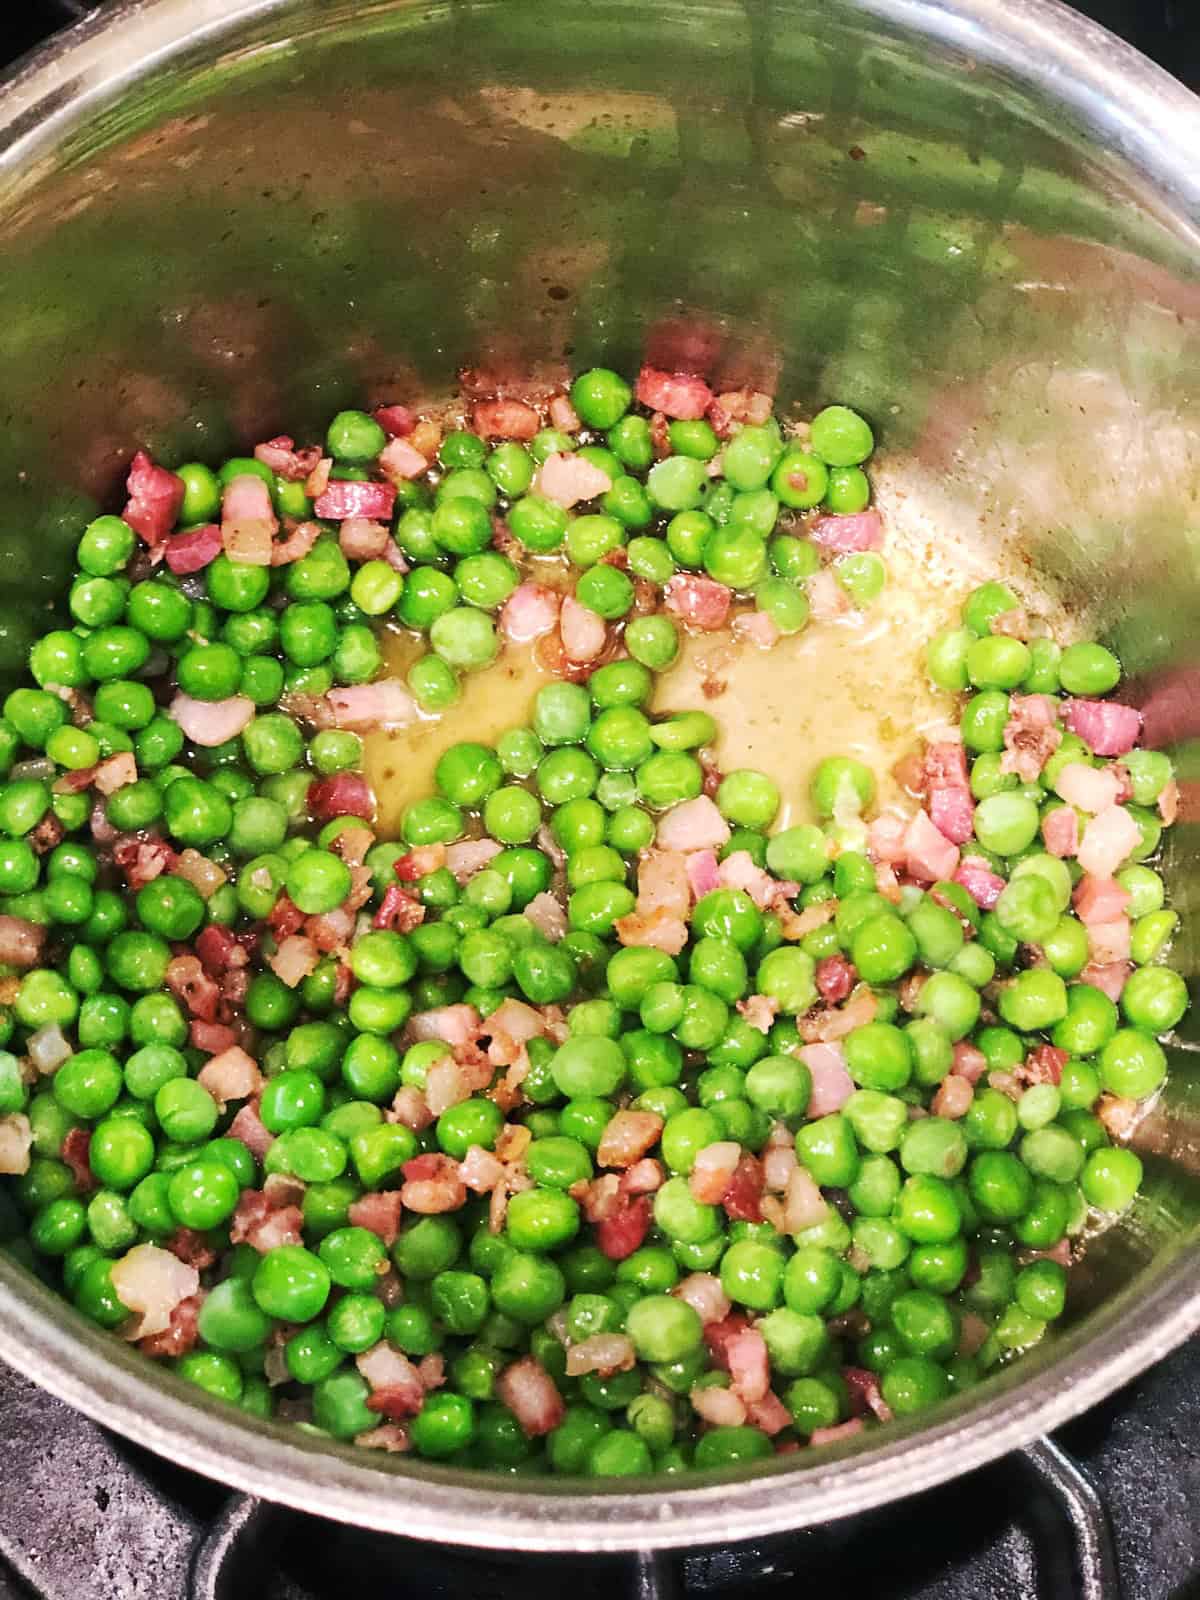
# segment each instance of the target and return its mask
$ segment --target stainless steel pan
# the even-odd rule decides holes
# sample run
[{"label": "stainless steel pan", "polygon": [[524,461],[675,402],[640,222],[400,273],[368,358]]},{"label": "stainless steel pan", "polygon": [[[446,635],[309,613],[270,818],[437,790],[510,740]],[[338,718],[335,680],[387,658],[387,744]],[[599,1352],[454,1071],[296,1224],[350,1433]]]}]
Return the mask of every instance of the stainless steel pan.
[{"label": "stainless steel pan", "polygon": [[[901,517],[923,518],[951,540],[1013,547],[1115,641],[1140,682],[1155,739],[1179,746],[1186,804],[1196,804],[1198,605],[1200,103],[1137,55],[1064,8],[1031,0],[383,0],[128,0],[33,57],[0,99],[0,670],[12,672],[66,573],[78,520],[114,489],[133,441],[177,459],[315,425],[341,402],[445,392],[460,365],[637,360],[645,342],[709,341],[729,377],[777,375],[781,397],[860,404],[878,424]],[[275,1500],[366,1525],[455,1542],[534,1549],[647,1548],[750,1536],[827,1519],[921,1488],[1030,1441],[1132,1378],[1200,1324],[1195,1042],[1179,1040],[1166,1100],[1139,1131],[1148,1181],[1134,1212],[1087,1255],[1065,1334],[920,1428],[896,1427],[839,1453],[802,1454],[735,1481],[579,1490],[551,1481],[492,1481],[319,1443],[216,1406],[99,1333],[7,1258],[0,1255],[0,1355],[104,1423],[189,1466]],[[1194,821],[1175,829],[1169,874],[1187,921],[1174,960],[1194,972],[1200,865]]]}]

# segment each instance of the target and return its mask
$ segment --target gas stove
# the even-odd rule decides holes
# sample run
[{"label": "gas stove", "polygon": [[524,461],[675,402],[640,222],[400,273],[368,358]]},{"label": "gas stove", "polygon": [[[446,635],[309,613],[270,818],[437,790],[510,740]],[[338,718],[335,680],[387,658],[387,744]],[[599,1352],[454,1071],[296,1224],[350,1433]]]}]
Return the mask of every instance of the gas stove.
[{"label": "gas stove", "polygon": [[[570,1593],[578,1600],[737,1600],[803,1582],[806,1590],[898,1600],[1180,1600],[1200,1596],[1200,1433],[1200,1342],[1192,1342],[1102,1406],[1024,1452],[892,1507],[766,1542],[643,1556],[578,1557],[466,1551],[380,1535],[274,1507],[192,1475],[111,1435],[0,1365],[0,1432],[5,1444],[5,1481],[0,1503],[0,1600],[330,1600],[344,1593],[348,1577],[381,1599],[489,1600],[519,1583],[528,1600]],[[1077,6],[1200,88],[1200,7],[1195,0],[1088,0]],[[0,64],[98,8],[106,0],[26,0],[5,18]]]},{"label": "gas stove", "polygon": [[770,1541],[643,1557],[560,1557],[465,1551],[379,1535],[272,1507],[196,1477],[113,1437],[9,1371],[0,1368],[0,1413],[5,1441],[5,1488],[0,1504],[0,1600],[279,1600],[332,1600],[345,1594],[347,1577],[382,1600],[490,1600],[518,1584],[528,1600],[570,1593],[578,1600],[743,1600],[803,1582],[807,1593],[870,1594],[877,1600],[1157,1600],[1195,1596],[1200,1563],[1200,1448],[1194,1423],[1200,1404],[1200,1350],[1183,1348],[1112,1400],[1033,1448],[896,1506]]}]

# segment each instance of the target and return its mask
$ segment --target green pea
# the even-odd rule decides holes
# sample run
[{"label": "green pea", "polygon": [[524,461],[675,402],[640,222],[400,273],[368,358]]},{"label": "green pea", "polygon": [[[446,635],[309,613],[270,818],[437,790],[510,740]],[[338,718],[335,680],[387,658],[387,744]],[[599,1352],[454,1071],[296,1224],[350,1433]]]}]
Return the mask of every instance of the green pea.
[{"label": "green pea", "polygon": [[506,1215],[506,1234],[519,1251],[543,1251],[556,1249],[575,1236],[580,1224],[578,1204],[562,1190],[540,1188],[526,1191],[511,1198]]},{"label": "green pea", "polygon": [[625,633],[625,643],[632,657],[652,671],[662,671],[676,659],[679,647],[677,629],[669,616],[657,615],[636,617],[628,623]]},{"label": "green pea", "polygon": [[700,507],[709,484],[706,463],[691,457],[674,455],[655,463],[650,469],[647,480],[647,490],[652,501],[660,509],[673,512],[686,511]]},{"label": "green pea", "polygon": [[1132,1026],[1153,1034],[1162,1034],[1171,1030],[1182,1019],[1189,1002],[1187,987],[1179,974],[1165,967],[1144,967],[1130,974],[1121,995],[1121,1009]]},{"label": "green pea", "polygon": [[1013,1027],[1028,1032],[1052,1028],[1067,1015],[1067,991],[1062,979],[1056,973],[1043,969],[1030,969],[1018,974],[1001,993],[999,1007],[1002,1018]]},{"label": "green pea", "polygon": [[1166,1057],[1161,1045],[1149,1034],[1135,1028],[1119,1028],[1102,1048],[1098,1058],[1098,1067],[1104,1088],[1123,1098],[1142,1099],[1153,1093],[1162,1082],[1166,1074]]},{"label": "green pea", "polygon": [[825,408],[814,417],[810,427],[810,443],[813,454],[829,465],[842,467],[858,465],[870,455],[874,447],[874,439],[869,425],[859,414],[845,406],[835,405]]},{"label": "green pea", "polygon": [[1068,694],[1082,696],[1096,696],[1106,694],[1118,684],[1121,674],[1120,663],[1112,653],[1099,644],[1088,642],[1070,644],[1063,650],[1059,665],[1059,677],[1062,689]]},{"label": "green pea", "polygon": [[1115,1214],[1126,1210],[1131,1203],[1140,1185],[1142,1176],[1142,1162],[1134,1152],[1125,1148],[1097,1149],[1087,1157],[1080,1180],[1083,1193],[1088,1203],[1101,1211]]}]

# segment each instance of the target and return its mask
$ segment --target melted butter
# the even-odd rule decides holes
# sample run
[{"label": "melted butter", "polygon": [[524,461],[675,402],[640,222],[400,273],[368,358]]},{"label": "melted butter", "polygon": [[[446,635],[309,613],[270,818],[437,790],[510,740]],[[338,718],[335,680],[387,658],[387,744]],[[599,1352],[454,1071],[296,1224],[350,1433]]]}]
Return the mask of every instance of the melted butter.
[{"label": "melted butter", "polygon": [[[491,667],[461,677],[462,692],[457,703],[440,717],[427,717],[402,730],[371,734],[364,740],[364,770],[376,793],[379,812],[377,831],[383,838],[397,835],[403,810],[434,790],[434,770],[439,757],[451,746],[464,740],[492,744],[507,729],[528,724],[537,690],[551,678],[535,661],[532,647],[506,646]],[[391,674],[402,677],[425,647],[424,640],[407,633],[389,632],[382,642],[384,659]]]},{"label": "melted butter", "polygon": [[[808,784],[813,769],[826,755],[849,754],[865,762],[876,774],[881,808],[897,801],[901,792],[890,770],[922,734],[956,718],[953,697],[931,686],[923,667],[924,644],[934,632],[954,622],[964,596],[995,569],[964,550],[905,523],[902,512],[889,522],[887,586],[871,607],[832,621],[812,621],[802,633],[779,641],[769,652],[733,640],[728,633],[687,636],[675,665],[658,679],[652,705],[659,712],[702,707],[720,726],[714,752],[722,771],[748,766],[769,773],[783,794],[780,826],[809,819]],[[381,834],[395,835],[404,808],[432,791],[435,762],[450,745],[465,740],[493,743],[507,728],[528,724],[536,691],[550,677],[536,663],[532,647],[506,647],[491,668],[463,677],[460,701],[446,714],[395,732],[370,735],[365,742],[365,769],[379,800]],[[402,677],[425,644],[413,635],[395,632],[385,636],[384,652],[390,672]],[[702,688],[707,679],[725,684],[719,695],[710,699]]]},{"label": "melted butter", "polygon": [[[955,719],[954,697],[933,687],[923,668],[924,645],[931,635],[954,621],[961,601],[978,578],[946,567],[931,547],[888,541],[888,585],[871,607],[834,620],[812,621],[802,633],[779,640],[769,651],[734,643],[726,635],[690,636],[675,666],[659,680],[653,701],[655,711],[704,708],[717,720],[719,731],[714,748],[718,766],[724,773],[744,766],[768,773],[784,796],[779,819],[781,827],[813,819],[808,800],[809,779],[818,762],[831,755],[850,755],[866,763],[876,775],[880,808],[900,798],[900,790],[890,770],[896,761],[912,749],[920,733]],[[725,684],[724,693],[709,699],[702,688],[706,679]]]}]

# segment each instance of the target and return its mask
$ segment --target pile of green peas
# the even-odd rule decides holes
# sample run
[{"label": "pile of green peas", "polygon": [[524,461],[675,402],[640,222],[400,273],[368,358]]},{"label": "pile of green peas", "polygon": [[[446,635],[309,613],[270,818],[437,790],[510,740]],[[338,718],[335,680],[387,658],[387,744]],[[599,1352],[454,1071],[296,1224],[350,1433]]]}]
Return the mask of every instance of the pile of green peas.
[{"label": "pile of green peas", "polygon": [[[491,615],[519,580],[512,562],[463,535],[480,520],[460,503],[499,504],[527,552],[567,550],[582,603],[619,620],[602,555],[620,543],[637,577],[701,570],[793,620],[819,553],[803,537],[772,532],[780,508],[862,509],[870,429],[844,407],[818,414],[802,451],[771,426],[736,433],[713,480],[708,423],[672,423],[672,454],[657,463],[625,381],[601,369],[576,379],[571,398],[617,498],[572,520],[529,491],[538,461],[580,441],[545,429],[528,447],[451,433],[443,441],[438,482],[402,494],[395,534],[415,568],[347,562],[331,530],[300,560],[272,571],[219,558],[189,585],[162,569],[137,579],[133,529],[102,516],[83,532],[66,625],[32,648],[32,684],[8,695],[0,723],[0,914],[43,930],[43,963],[0,979],[0,1120],[28,1136],[28,1163],[0,1188],[0,1238],[104,1328],[128,1324],[111,1270],[135,1245],[170,1245],[186,1229],[211,1250],[193,1344],[170,1360],[182,1378],[260,1417],[305,1396],[313,1430],[350,1441],[380,1426],[356,1359],[384,1341],[414,1361],[440,1354],[447,1378],[406,1426],[417,1455],[493,1471],[610,1476],[711,1468],[758,1458],[853,1416],[864,1370],[897,1416],[922,1410],[1040,1340],[1065,1307],[1067,1273],[1048,1253],[1132,1202],[1142,1169],[1096,1114],[1105,1096],[1143,1102],[1166,1073],[1162,1043],[1188,1004],[1184,984],[1164,962],[1177,919],[1151,866],[1171,763],[1153,751],[1125,755],[1141,842],[1117,874],[1130,914],[1133,970],[1117,1003],[1085,980],[1088,932],[1069,907],[1079,868],[1046,853],[1038,834],[1065,762],[1101,763],[1069,732],[1034,785],[1001,770],[1009,692],[1107,694],[1121,669],[1100,645],[1021,644],[990,629],[1018,600],[1003,584],[986,584],[966,602],[962,627],[931,641],[928,670],[940,687],[963,693],[976,835],[963,849],[1006,883],[990,912],[953,881],[880,894],[865,827],[876,785],[863,764],[834,756],[817,767],[810,798],[816,822],[774,830],[783,796],[765,773],[728,772],[712,798],[727,835],[719,857],[742,853],[787,896],[765,911],[743,889],[717,887],[692,906],[679,954],[621,940],[638,911],[638,869],[663,813],[706,792],[702,752],[718,731],[707,712],[650,713],[653,674],[674,657],[674,626],[658,615],[627,624],[627,656],[538,693],[529,724],[444,752],[433,792],[403,813],[399,840],[374,842],[364,856],[371,890],[345,957],[327,955],[293,988],[274,974],[272,918],[286,902],[306,919],[339,911],[355,883],[337,842],[360,818],[313,822],[310,785],[360,768],[361,739],[336,727],[308,732],[278,701],[376,677],[380,618],[429,631],[432,648],[409,685],[428,710],[452,704],[458,671],[490,660]],[[509,999],[566,1011],[566,1039],[532,1038],[517,1110],[475,1093],[415,1132],[387,1115],[399,1091],[421,1092],[447,1045],[406,1032],[412,1015],[463,1004],[486,1020]],[[237,1016],[266,1081],[256,1111],[273,1142],[261,1160],[230,1129],[235,1115],[196,1080],[209,1055],[166,975],[173,956],[212,926],[243,936],[254,950]],[[493,1149],[509,1121],[528,1129],[527,1179],[493,1233],[487,1195],[440,1214],[407,1214],[393,1245],[349,1216],[363,1195],[400,1189],[413,1158]],[[792,1236],[695,1198],[688,1180],[702,1149],[730,1140],[760,1158],[781,1127],[830,1204],[823,1220]],[[691,1273],[713,1274],[736,1314],[761,1333],[789,1424],[781,1431],[700,1424],[690,1397],[731,1381],[677,1284]],[[607,1126],[624,1107],[659,1117],[662,1181],[636,1249],[606,1255],[580,1203]],[[841,1045],[853,1091],[836,1112],[809,1117],[813,1075],[802,1055],[825,961],[847,962],[872,1014]],[[276,1175],[301,1185],[302,1242],[260,1251],[229,1238],[240,1195]],[[190,745],[152,685],[166,675],[194,700],[248,696],[259,710],[237,740],[206,751]],[[531,1353],[566,1402],[563,1419],[544,1439],[528,1437],[497,1395],[504,1368]],[[205,888],[169,869],[130,892],[106,831],[204,857],[223,881]],[[362,476],[384,442],[373,417],[342,412],[326,439],[337,473]],[[221,468],[183,467],[182,527],[212,519],[225,486],[262,464],[242,458]],[[566,1346],[605,1332],[627,1336],[637,1359],[628,1371],[567,1377]],[[411,853],[482,836],[501,848],[463,883],[443,863],[409,880]],[[924,1114],[968,1043],[987,1065],[961,1117]],[[406,933],[371,924],[399,869],[425,919]],[[138,777],[104,796],[62,780],[132,754]],[[1057,1082],[1019,1082],[1022,1063],[1046,1044],[1066,1057]],[[548,938],[525,910],[548,891],[561,895],[567,931]],[[29,1045],[62,1039],[69,1054],[45,1077],[28,1072]],[[267,476],[280,515],[310,516],[303,487]],[[792,939],[788,915],[828,905],[829,918]],[[738,1009],[756,995],[775,1011],[765,1033]]]},{"label": "pile of green peas", "polygon": [[[618,373],[600,367],[581,374],[571,386],[570,399],[583,427],[578,435],[544,427],[526,444],[509,439],[491,446],[467,428],[445,434],[433,474],[400,485],[394,538],[413,569],[403,576],[382,559],[362,564],[349,587],[349,600],[365,618],[386,618],[427,635],[430,648],[410,667],[408,686],[424,712],[439,713],[451,708],[460,695],[459,674],[489,665],[501,647],[494,618],[521,580],[520,565],[494,545],[493,516],[499,515],[526,559],[567,558],[578,602],[610,623],[622,623],[628,653],[656,672],[670,665],[678,650],[677,631],[667,615],[633,616],[636,579],[661,587],[678,573],[700,573],[727,586],[770,616],[781,635],[801,631],[810,617],[804,582],[821,568],[821,551],[802,534],[797,515],[820,508],[837,513],[859,512],[870,503],[870,484],[863,466],[875,446],[870,426],[844,406],[828,406],[813,419],[806,442],[787,437],[777,421],[743,427],[724,444],[707,419],[669,422],[669,455],[657,461],[650,420],[633,408],[633,389]],[[554,453],[574,454],[606,473],[612,487],[577,515],[539,492],[537,470]],[[364,468],[386,443],[380,424],[362,412],[336,417],[326,445],[337,460]],[[867,606],[885,585],[885,567],[874,551],[838,557],[832,567],[853,605]],[[306,668],[326,660],[334,648],[332,631]]]}]

